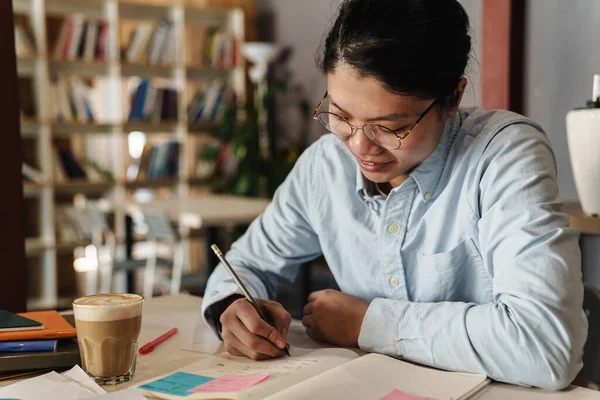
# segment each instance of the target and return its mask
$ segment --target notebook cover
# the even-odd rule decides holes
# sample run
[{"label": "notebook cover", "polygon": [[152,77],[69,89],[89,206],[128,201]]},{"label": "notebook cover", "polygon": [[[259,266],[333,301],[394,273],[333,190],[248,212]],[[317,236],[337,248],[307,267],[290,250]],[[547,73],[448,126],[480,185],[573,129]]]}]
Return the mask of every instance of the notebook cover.
[{"label": "notebook cover", "polygon": [[[33,352],[5,353],[0,355],[0,380],[2,375],[13,374],[22,371],[28,371],[50,369],[66,369],[71,368],[77,364],[81,365],[79,348],[76,339],[70,338],[58,340],[56,351],[52,352]],[[74,325],[74,320],[72,316],[64,316],[69,322],[64,319],[65,323],[70,326]]]},{"label": "notebook cover", "polygon": [[36,330],[43,329],[43,324],[39,322],[11,312],[3,310],[0,310],[0,332],[20,331],[27,330]]},{"label": "notebook cover", "polygon": [[49,339],[72,338],[76,337],[76,329],[66,321],[58,312],[53,310],[54,311],[45,311],[21,313],[18,315],[43,323],[44,329],[40,330],[21,331],[9,332],[0,332],[0,341],[13,341],[22,340],[45,339]]}]

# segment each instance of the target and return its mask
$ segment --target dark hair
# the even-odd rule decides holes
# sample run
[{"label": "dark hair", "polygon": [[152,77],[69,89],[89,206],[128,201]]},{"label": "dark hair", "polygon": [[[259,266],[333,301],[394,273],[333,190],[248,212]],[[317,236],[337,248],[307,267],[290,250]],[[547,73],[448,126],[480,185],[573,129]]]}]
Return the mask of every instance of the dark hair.
[{"label": "dark hair", "polygon": [[458,82],[464,74],[469,59],[471,40],[468,15],[458,0],[344,0],[340,6],[338,16],[328,34],[317,63],[324,73],[329,73],[342,63],[352,68],[362,76],[376,79],[389,91],[422,99],[438,99],[444,107],[452,107],[458,100],[456,90]]}]

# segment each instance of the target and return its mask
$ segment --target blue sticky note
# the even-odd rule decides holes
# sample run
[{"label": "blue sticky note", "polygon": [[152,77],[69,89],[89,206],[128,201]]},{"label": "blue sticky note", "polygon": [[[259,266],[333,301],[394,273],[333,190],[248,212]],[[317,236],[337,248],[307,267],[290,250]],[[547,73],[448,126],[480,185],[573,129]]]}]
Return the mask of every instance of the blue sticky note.
[{"label": "blue sticky note", "polygon": [[185,397],[190,395],[189,390],[214,379],[210,377],[192,374],[182,372],[178,372],[173,374],[143,385],[139,387],[140,389],[167,394]]}]

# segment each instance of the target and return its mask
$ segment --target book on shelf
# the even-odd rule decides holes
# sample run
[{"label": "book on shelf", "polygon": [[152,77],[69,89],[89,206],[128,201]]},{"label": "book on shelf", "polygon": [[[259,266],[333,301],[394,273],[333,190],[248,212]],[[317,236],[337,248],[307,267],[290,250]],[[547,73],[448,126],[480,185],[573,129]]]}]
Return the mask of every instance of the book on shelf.
[{"label": "book on shelf", "polygon": [[85,157],[80,161],[69,148],[54,146],[53,151],[53,180],[57,183],[63,183],[70,180],[84,180],[88,182],[114,182],[114,176],[112,172],[106,168],[102,167],[98,162],[89,157]]},{"label": "book on shelf", "polygon": [[87,62],[107,60],[107,38],[108,25],[106,21],[102,20],[89,18],[81,14],[77,13],[65,18],[49,17],[47,21],[49,42],[54,44],[52,55],[54,59],[71,61],[78,60],[82,60]]},{"label": "book on shelf", "polygon": [[213,29],[198,25],[189,25],[185,27],[186,44],[185,53],[188,66],[200,68],[205,67],[209,67],[221,69],[230,69],[236,67],[239,62],[239,47],[240,43],[234,34],[227,32]]},{"label": "book on shelf", "polygon": [[239,41],[233,34],[221,31],[217,31],[208,36],[207,42],[205,46],[205,58],[207,65],[211,66],[214,68],[228,69],[233,68],[238,65]]},{"label": "book on shelf", "polygon": [[175,50],[176,46],[175,35],[175,29],[172,21],[168,18],[163,18],[156,23],[148,22],[138,23],[132,31],[126,45],[122,50],[122,59],[128,63],[132,64],[169,65],[175,63]]},{"label": "book on shelf", "polygon": [[141,181],[149,179],[166,178],[173,178],[177,177],[179,169],[179,163],[180,145],[178,141],[173,140],[164,143],[146,144],[138,161],[137,175],[135,177],[135,181]]},{"label": "book on shelf", "polygon": [[215,80],[196,93],[188,106],[188,122],[192,125],[201,121],[215,121],[220,120],[226,109],[236,104],[236,95],[235,91],[227,87],[222,81]]},{"label": "book on shelf", "polygon": [[23,21],[15,20],[15,25],[14,29],[15,39],[15,50],[17,58],[31,58],[36,55],[36,51],[35,40],[31,30],[30,26]]},{"label": "book on shelf", "polygon": [[50,83],[49,89],[51,102],[51,114],[53,119],[57,122],[67,122],[90,123],[95,121],[95,114],[93,109],[92,96],[92,87],[86,83],[78,76],[65,77],[60,76]]},{"label": "book on shelf", "polygon": [[130,121],[141,121],[156,122],[173,120],[177,120],[178,115],[178,91],[172,88],[153,86],[150,80],[142,79],[131,95],[130,104],[130,109],[128,119]]},{"label": "book on shelf", "polygon": [[22,165],[22,172],[23,176],[27,178],[31,181],[39,184],[43,183],[44,179],[43,175],[41,171],[25,162],[23,162]]},{"label": "book on shelf", "polygon": [[58,242],[67,244],[72,243],[87,243],[91,242],[93,233],[92,230],[93,224],[89,215],[85,212],[70,205],[58,205],[56,208],[56,232]]}]

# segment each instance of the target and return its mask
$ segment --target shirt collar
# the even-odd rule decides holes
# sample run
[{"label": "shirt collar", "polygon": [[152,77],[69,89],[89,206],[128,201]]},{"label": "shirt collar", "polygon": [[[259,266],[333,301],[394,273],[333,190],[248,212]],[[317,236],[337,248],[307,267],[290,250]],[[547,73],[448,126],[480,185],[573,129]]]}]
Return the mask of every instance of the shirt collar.
[{"label": "shirt collar", "polygon": [[[410,175],[416,182],[422,198],[425,202],[432,198],[438,184],[450,150],[456,137],[460,123],[460,112],[457,112],[453,119],[447,122],[438,145],[432,154],[420,164],[415,169]],[[374,183],[365,178],[362,173],[357,163],[356,166],[356,190],[358,195],[364,200],[369,200],[379,194],[376,189]]]}]

